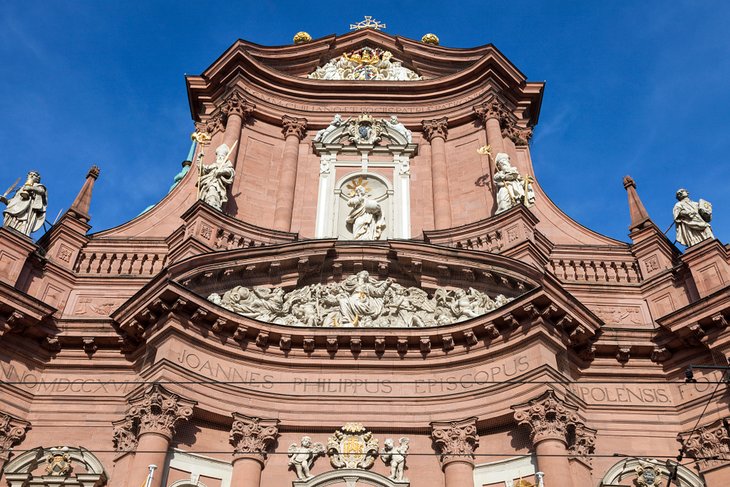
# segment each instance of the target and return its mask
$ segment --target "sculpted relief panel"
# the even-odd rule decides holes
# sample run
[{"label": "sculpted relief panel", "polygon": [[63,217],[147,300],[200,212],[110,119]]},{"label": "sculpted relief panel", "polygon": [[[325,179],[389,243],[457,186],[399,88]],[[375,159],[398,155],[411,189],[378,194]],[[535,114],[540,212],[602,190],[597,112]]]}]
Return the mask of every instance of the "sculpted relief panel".
[{"label": "sculpted relief panel", "polygon": [[307,76],[312,79],[339,80],[370,80],[393,81],[409,81],[422,79],[417,73],[403,66],[401,62],[394,59],[391,52],[376,48],[363,47],[350,53],[346,52],[317,69]]},{"label": "sculpted relief panel", "polygon": [[414,287],[404,287],[391,279],[379,280],[371,277],[367,271],[362,271],[338,283],[314,284],[287,291],[282,288],[252,287],[237,286],[221,294],[213,292],[207,300],[238,314],[262,321],[294,326],[335,327],[428,327],[451,324],[479,316],[495,309],[513,300],[500,294],[493,298],[473,288],[452,290],[438,289],[430,297],[424,290]]}]

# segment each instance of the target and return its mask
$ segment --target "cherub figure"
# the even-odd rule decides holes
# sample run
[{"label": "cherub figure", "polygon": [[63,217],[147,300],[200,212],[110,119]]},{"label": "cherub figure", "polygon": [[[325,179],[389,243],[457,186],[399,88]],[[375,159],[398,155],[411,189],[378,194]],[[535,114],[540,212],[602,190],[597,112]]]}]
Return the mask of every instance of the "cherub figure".
[{"label": "cherub figure", "polygon": [[298,480],[306,480],[312,477],[310,471],[315,459],[319,456],[324,454],[325,449],[323,443],[313,443],[309,436],[303,436],[299,445],[292,443],[288,450],[289,461],[288,465],[294,467]]},{"label": "cherub figure", "polygon": [[391,472],[389,478],[394,481],[399,482],[405,482],[408,480],[404,476],[405,463],[409,446],[409,439],[406,437],[401,437],[399,441],[399,446],[395,447],[393,439],[389,438],[384,441],[384,450],[381,454],[381,458],[385,464],[390,466]]}]

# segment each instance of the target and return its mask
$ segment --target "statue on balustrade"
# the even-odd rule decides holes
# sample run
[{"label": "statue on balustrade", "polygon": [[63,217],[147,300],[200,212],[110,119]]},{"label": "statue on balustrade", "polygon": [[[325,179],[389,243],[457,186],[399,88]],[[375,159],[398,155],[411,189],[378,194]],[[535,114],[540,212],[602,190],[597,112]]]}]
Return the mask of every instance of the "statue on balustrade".
[{"label": "statue on balustrade", "polygon": [[223,206],[228,200],[227,190],[232,183],[235,175],[235,171],[231,162],[228,158],[231,149],[225,144],[221,144],[215,151],[216,159],[212,164],[204,165],[200,162],[200,171],[198,185],[199,195],[199,199],[219,210],[222,210]]},{"label": "statue on balustrade", "polygon": [[40,184],[41,178],[39,173],[35,171],[28,172],[26,181],[15,193],[9,200],[6,196],[13,190],[15,185],[11,186],[5,194],[0,197],[0,201],[8,206],[4,211],[4,218],[3,225],[26,235],[30,235],[41,228],[45,221],[47,205],[47,192],[45,186]]},{"label": "statue on balustrade", "polygon": [[352,234],[354,240],[379,240],[381,237],[386,225],[381,206],[377,201],[367,194],[366,188],[359,184],[355,189],[353,195],[348,200],[347,205],[352,208],[350,211],[346,221],[346,227]]},{"label": "statue on balustrade", "polygon": [[673,215],[676,226],[676,240],[681,244],[685,246],[690,247],[708,239],[713,239],[714,237],[710,224],[712,213],[712,207],[710,203],[701,199],[697,202],[690,200],[687,189],[679,189],[676,193],[676,197],[678,201],[674,206],[673,211]]},{"label": "statue on balustrade", "polygon": [[502,213],[517,205],[522,204],[528,207],[535,202],[535,197],[532,186],[532,178],[529,176],[524,176],[520,175],[517,169],[511,165],[509,155],[505,153],[498,153],[495,158],[495,162],[497,170],[494,176],[494,180],[497,187],[497,207],[496,214]]}]

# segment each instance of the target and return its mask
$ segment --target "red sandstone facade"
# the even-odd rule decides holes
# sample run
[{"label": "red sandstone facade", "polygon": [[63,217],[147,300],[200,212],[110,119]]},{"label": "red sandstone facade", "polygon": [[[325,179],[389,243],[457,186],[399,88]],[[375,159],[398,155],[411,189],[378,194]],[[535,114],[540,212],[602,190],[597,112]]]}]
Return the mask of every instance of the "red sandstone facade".
[{"label": "red sandstone facade", "polygon": [[[547,486],[667,485],[667,460],[684,447],[681,486],[725,486],[730,480],[730,440],[721,420],[729,415],[726,384],[715,385],[722,373],[697,369],[695,384],[682,384],[688,364],[726,365],[730,347],[730,266],[728,247],[712,239],[680,253],[647,216],[631,179],[626,181],[630,212],[630,244],[604,237],[576,223],[555,206],[535,181],[536,204],[496,214],[492,157],[476,152],[483,145],[508,154],[521,174],[535,174],[527,140],[538,120],[544,84],[531,82],[493,46],[454,50],[365,29],[297,45],[270,48],[238,40],[200,76],[187,77],[190,106],[197,130],[212,136],[211,146],[237,143],[230,157],[237,172],[223,213],[196,200],[196,170],[192,170],[155,208],[118,227],[88,235],[91,192],[97,173],[91,173],[70,210],[37,243],[6,228],[0,229],[0,461],[2,485],[142,486],[150,464],[159,466],[151,486],[278,487],[291,485],[297,477],[288,465],[287,448],[305,435],[322,444],[347,422],[362,423],[377,439],[409,437],[406,475],[413,487],[532,485],[539,470]],[[460,323],[429,328],[302,328],[259,322],[230,312],[205,299],[210,293],[238,285],[296,286],[339,281],[360,271],[424,289],[477,287],[516,298],[494,312]],[[367,113],[379,119],[395,115],[413,134],[406,201],[392,200],[405,215],[386,241],[347,241],[318,231],[322,155],[312,139],[338,113],[351,118]],[[415,81],[339,81],[310,79],[305,76],[334,57],[364,46],[383,48],[425,79]],[[308,486],[396,486],[380,459],[369,469],[335,469],[326,455],[315,460]],[[392,155],[372,149],[369,171],[390,181]],[[335,181],[361,170],[359,155],[349,155],[333,168]],[[661,480],[648,484],[639,469],[654,467]]]}]

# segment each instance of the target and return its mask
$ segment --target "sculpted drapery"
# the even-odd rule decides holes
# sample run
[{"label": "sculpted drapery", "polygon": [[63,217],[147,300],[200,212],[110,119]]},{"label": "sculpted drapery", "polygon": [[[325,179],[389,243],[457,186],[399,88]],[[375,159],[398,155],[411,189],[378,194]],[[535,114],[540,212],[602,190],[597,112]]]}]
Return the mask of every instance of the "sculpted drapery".
[{"label": "sculpted drapery", "polygon": [[699,203],[689,199],[689,194],[686,189],[681,189],[676,192],[676,197],[678,201],[673,208],[673,215],[676,226],[676,239],[679,243],[688,247],[696,244],[708,239],[714,238],[709,221],[711,213],[707,212],[703,212]]},{"label": "sculpted drapery", "polygon": [[497,200],[497,214],[501,213],[519,204],[524,204],[528,206],[534,202],[535,198],[531,183],[529,179],[526,181],[524,177],[520,175],[517,169],[511,165],[509,156],[505,153],[499,153],[495,158],[497,170],[494,176],[494,180],[498,189],[496,198]]},{"label": "sculpted drapery", "polygon": [[362,186],[357,186],[352,197],[348,200],[347,204],[351,209],[346,221],[347,228],[352,234],[354,240],[379,240],[386,225],[380,204],[374,199],[367,195],[366,189]]},{"label": "sculpted drapery", "polygon": [[0,196],[0,201],[7,204],[4,214],[4,226],[14,229],[28,236],[42,227],[45,221],[47,202],[47,194],[45,186],[40,183],[40,174],[34,171],[28,173],[26,181],[13,197],[8,200]]},{"label": "sculpted drapery", "polygon": [[226,144],[222,144],[216,150],[216,158],[215,162],[209,165],[201,165],[199,185],[200,199],[211,206],[221,211],[223,206],[228,201],[227,188],[232,184],[235,173],[232,163],[228,158],[230,150]]}]

